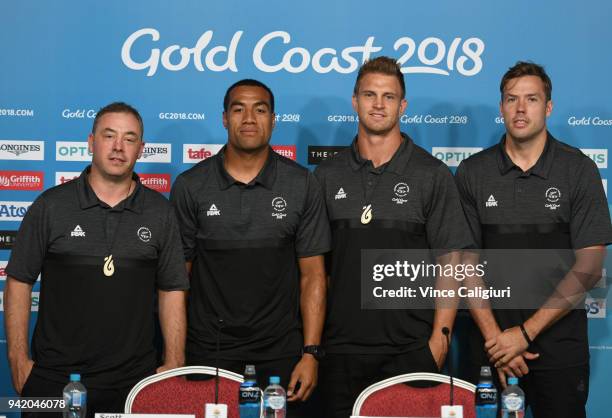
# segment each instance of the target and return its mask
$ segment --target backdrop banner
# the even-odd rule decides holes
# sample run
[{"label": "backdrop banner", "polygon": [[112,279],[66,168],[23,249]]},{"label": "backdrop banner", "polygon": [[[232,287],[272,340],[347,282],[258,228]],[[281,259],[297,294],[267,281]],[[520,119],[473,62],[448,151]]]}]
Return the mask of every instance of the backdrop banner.
[{"label": "backdrop banner", "polygon": [[[545,66],[552,80],[554,108],[547,125],[553,136],[580,149],[597,163],[607,190],[609,142],[612,136],[612,86],[610,82],[612,26],[612,6],[605,0],[542,2],[519,0],[509,3],[468,0],[424,2],[395,1],[378,3],[350,0],[295,2],[273,0],[260,3],[237,1],[210,2],[191,0],[172,2],[139,0],[94,2],[66,1],[5,1],[0,3],[0,208],[0,314],[3,318],[3,292],[6,281],[5,266],[21,220],[34,199],[44,190],[74,178],[90,161],[86,140],[98,108],[113,101],[125,101],[140,110],[145,124],[146,149],[136,167],[144,184],[167,195],[176,175],[219,151],[227,137],[221,121],[223,97],[228,86],[241,78],[255,78],[269,85],[276,97],[276,127],[271,141],[276,151],[313,169],[321,160],[348,145],[356,134],[357,118],[350,101],[358,68],[364,60],[383,54],[397,58],[405,75],[408,107],[401,119],[401,129],[454,170],[461,160],[499,141],[505,129],[499,111],[499,82],[504,72],[518,60],[531,60]],[[612,318],[607,317],[604,279],[586,303],[589,319],[591,374],[588,416],[605,417],[612,379]],[[6,338],[3,324],[0,328],[0,396],[14,396],[6,356]],[[32,302],[32,329],[35,322],[40,283],[35,284]]]}]

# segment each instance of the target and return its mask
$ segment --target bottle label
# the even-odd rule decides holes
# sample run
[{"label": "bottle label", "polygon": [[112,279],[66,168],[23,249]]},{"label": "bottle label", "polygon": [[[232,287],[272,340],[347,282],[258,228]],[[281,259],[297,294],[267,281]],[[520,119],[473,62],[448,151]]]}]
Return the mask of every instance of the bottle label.
[{"label": "bottle label", "polygon": [[266,400],[266,407],[270,408],[274,410],[279,410],[284,408],[285,406],[285,397],[283,396],[269,396]]},{"label": "bottle label", "polygon": [[509,410],[510,411],[517,411],[521,410],[523,405],[523,401],[521,397],[516,395],[508,395],[503,398],[503,402],[505,409]]},{"label": "bottle label", "polygon": [[85,400],[86,396],[85,394],[81,392],[75,391],[76,392],[72,392],[70,406],[72,407],[76,407],[80,408],[81,407],[85,404]]},{"label": "bottle label", "polygon": [[483,390],[481,389],[477,389],[477,394],[476,392],[477,400],[477,404],[496,404],[497,402],[497,393],[495,390],[487,389]]},{"label": "bottle label", "polygon": [[242,403],[255,403],[260,401],[260,392],[258,388],[253,388],[247,389],[241,388],[239,392],[239,402]]}]

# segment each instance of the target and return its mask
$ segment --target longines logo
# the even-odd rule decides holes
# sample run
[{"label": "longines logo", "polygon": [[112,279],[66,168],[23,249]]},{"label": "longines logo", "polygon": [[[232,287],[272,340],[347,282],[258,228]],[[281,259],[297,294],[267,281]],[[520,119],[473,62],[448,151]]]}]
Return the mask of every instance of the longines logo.
[{"label": "longines logo", "polygon": [[34,160],[39,161],[44,160],[44,141],[12,140],[0,140],[0,159],[5,160]]},{"label": "longines logo", "polygon": [[345,146],[322,146],[308,145],[308,164],[313,165],[317,165],[322,161],[333,156],[347,147]]},{"label": "longines logo", "polygon": [[145,163],[171,163],[171,143],[146,143],[141,156],[138,161]]}]

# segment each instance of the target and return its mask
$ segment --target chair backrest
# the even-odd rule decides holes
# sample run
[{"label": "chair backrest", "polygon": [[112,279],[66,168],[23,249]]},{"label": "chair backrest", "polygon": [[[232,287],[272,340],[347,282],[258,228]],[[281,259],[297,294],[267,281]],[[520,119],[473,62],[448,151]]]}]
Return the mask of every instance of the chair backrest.
[{"label": "chair backrest", "polygon": [[[204,418],[205,403],[214,403],[215,383],[214,377],[207,380],[187,380],[185,375],[194,374],[215,375],[216,369],[212,367],[196,366],[192,366],[174,369],[147,377],[135,385],[128,395],[125,405],[125,413],[195,414],[197,418]],[[243,380],[243,376],[223,369],[219,369],[219,403],[228,404],[228,418],[239,418],[238,405],[238,397],[239,387]]]},{"label": "chair backrest", "polygon": [[[352,415],[359,416],[413,416],[428,417],[439,416],[441,405],[449,405],[450,383],[449,376],[431,373],[411,373],[393,377],[376,383],[365,389],[358,397],[353,408]],[[459,379],[454,378],[454,405],[463,405],[463,418],[475,418],[475,385]],[[432,382],[435,386],[421,387],[412,386],[404,383],[417,382]]]}]

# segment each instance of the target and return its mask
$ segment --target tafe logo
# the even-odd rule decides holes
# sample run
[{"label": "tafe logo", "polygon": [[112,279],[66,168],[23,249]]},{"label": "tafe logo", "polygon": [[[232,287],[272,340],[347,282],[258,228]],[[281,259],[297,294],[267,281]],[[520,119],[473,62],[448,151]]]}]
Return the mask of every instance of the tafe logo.
[{"label": "tafe logo", "polygon": [[6,268],[6,267],[8,263],[7,261],[0,261],[0,281],[5,281],[7,277]]},{"label": "tafe logo", "polygon": [[183,163],[196,163],[206,159],[218,153],[222,148],[224,144],[183,144]]},{"label": "tafe logo", "polygon": [[79,177],[81,173],[79,172],[56,172],[55,175],[55,185],[58,185],[63,184],[71,180],[75,179]]}]

